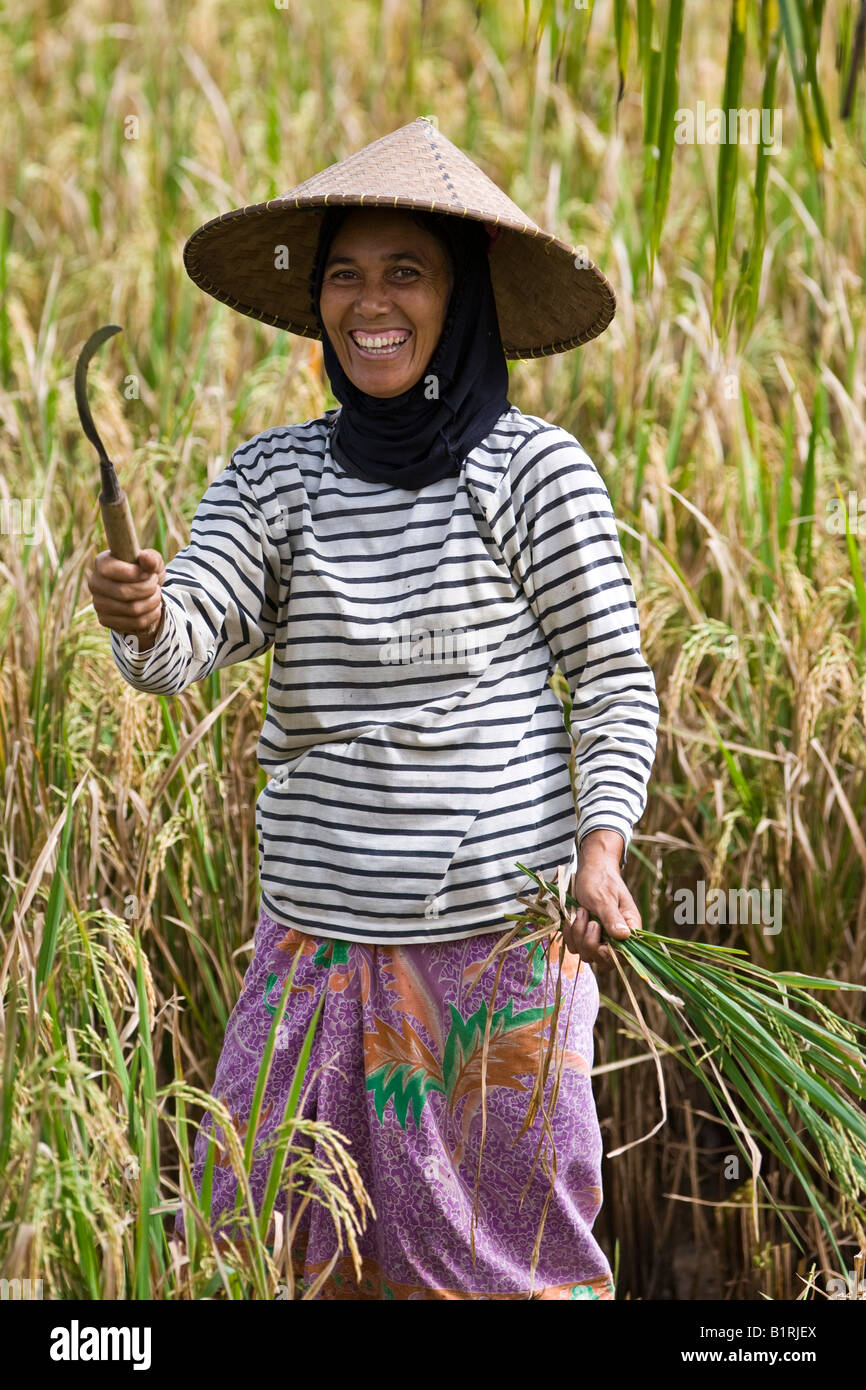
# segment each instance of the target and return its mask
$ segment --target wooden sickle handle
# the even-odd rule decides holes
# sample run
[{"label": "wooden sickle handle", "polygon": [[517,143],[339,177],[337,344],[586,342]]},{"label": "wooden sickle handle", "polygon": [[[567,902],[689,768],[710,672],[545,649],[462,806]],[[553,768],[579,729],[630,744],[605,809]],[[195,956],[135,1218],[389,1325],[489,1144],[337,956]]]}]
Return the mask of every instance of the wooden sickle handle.
[{"label": "wooden sickle handle", "polygon": [[101,494],[99,499],[109,550],[114,557],[133,564],[137,562],[140,551],[134,524],[126,494],[121,488],[120,498],[113,502],[105,502]]}]

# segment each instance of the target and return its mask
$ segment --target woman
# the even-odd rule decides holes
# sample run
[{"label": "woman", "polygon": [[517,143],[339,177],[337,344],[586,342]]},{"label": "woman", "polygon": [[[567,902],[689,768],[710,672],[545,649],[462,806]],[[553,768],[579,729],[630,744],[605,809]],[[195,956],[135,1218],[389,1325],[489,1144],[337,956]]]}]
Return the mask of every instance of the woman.
[{"label": "woman", "polygon": [[[208,222],[186,244],[186,266],[197,283],[243,312],[323,341],[324,364],[340,409],[299,425],[266,430],[241,447],[207,490],[192,523],[190,543],[167,565],[151,550],[134,567],[100,555],[90,586],[120,672],[136,689],[175,694],[214,669],[275,648],[258,760],[272,775],[256,803],[262,906],[242,995],[230,1019],[213,1087],[243,1131],[266,1037],[293,959],[299,957],[257,1131],[251,1190],[260,1202],[269,1163],[266,1142],[279,1122],[304,1035],[321,1000],[303,1111],[346,1134],[377,1214],[360,1241],[364,1272],[359,1285],[347,1255],[320,1289],[320,1298],[613,1298],[610,1264],[591,1233],[601,1199],[601,1141],[589,1076],[599,989],[585,962],[610,963],[601,928],[621,939],[641,921],[620,872],[653,761],[658,708],[652,674],[642,657],[634,597],[604,482],[574,436],[509,404],[506,358],[559,351],[597,335],[613,315],[613,294],[595,267],[536,226],[426,120],[415,121],[274,201]],[[520,1136],[555,987],[537,947],[505,954],[489,1027],[483,1164],[481,1066],[494,966],[484,964],[527,885],[518,860],[551,878],[566,864],[583,907],[565,925],[564,982],[571,1005],[556,1021],[565,1063],[552,1125],[557,1167],[553,1186],[537,1157],[541,1120]],[[326,1269],[337,1247],[328,1212],[309,1204],[295,1242],[296,1273],[308,1285]],[[549,677],[558,663],[573,692],[580,822],[576,825],[568,762],[571,744]],[[224,1145],[214,1167],[211,1217],[229,1227],[237,1188]],[[200,1187],[210,1140],[221,1135],[206,1121],[196,1140],[194,1178]],[[544,1235],[533,1270],[534,1235],[544,1216]],[[471,1228],[477,1176],[478,1226]]]}]

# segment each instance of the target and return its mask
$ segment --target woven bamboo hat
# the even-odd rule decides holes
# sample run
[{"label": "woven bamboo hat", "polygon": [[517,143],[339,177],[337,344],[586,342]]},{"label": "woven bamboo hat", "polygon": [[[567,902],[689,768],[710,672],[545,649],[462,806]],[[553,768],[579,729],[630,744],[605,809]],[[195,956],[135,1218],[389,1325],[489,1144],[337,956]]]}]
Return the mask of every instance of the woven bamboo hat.
[{"label": "woven bamboo hat", "polygon": [[196,230],[184,246],[184,264],[192,280],[213,297],[244,314],[305,337],[321,338],[310,294],[310,281],[323,209],[336,206],[385,207],[451,214],[484,222],[493,230],[489,261],[503,347],[507,358],[529,358],[564,352],[599,336],[615,316],[615,297],[609,282],[583,252],[541,229],[427,118],[419,118],[323,170],[280,197],[224,213]]}]

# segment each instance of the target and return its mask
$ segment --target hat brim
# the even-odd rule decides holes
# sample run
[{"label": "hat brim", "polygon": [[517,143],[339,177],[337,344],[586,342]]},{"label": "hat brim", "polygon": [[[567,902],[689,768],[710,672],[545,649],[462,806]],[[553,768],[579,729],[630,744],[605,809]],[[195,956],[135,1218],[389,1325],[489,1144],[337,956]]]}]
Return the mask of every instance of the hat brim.
[{"label": "hat brim", "polygon": [[542,357],[564,352],[592,340],[604,331],[615,315],[616,301],[612,287],[595,265],[573,247],[531,225],[519,227],[480,209],[464,208],[457,215],[452,204],[412,198],[351,194],[311,194],[292,199],[286,196],[230,211],[203,224],[187,241],[183,254],[185,267],[192,280],[212,297],[245,315],[310,339],[322,338],[311,300],[309,286],[324,208],[339,206],[417,210],[471,218],[500,229],[488,255],[504,353],[510,359]]}]

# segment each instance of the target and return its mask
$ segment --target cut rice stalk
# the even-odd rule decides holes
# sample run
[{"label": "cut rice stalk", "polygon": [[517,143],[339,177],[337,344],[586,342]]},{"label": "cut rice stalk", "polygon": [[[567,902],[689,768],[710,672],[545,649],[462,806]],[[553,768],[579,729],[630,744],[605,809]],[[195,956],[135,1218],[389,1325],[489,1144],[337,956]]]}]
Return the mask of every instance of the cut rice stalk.
[{"label": "cut rice stalk", "polygon": [[[866,1097],[866,1026],[842,1018],[808,991],[834,989],[864,992],[864,986],[789,972],[774,973],[750,961],[743,950],[668,937],[642,929],[623,940],[608,938],[640,1031],[650,1047],[656,1066],[662,1115],[657,1125],[646,1135],[609,1153],[610,1158],[653,1136],[668,1118],[661,1059],[623,968],[623,957],[658,999],[680,1043],[678,1058],[704,1084],[715,1108],[752,1170],[752,1214],[757,1232],[758,1184],[800,1249],[800,1241],[760,1174],[763,1145],[797,1180],[841,1261],[832,1222],[850,1224],[858,1241],[866,1244],[866,1116],[861,1103]],[[526,911],[507,916],[516,923],[487,956],[484,970],[510,949],[543,940],[548,972],[551,947],[558,942],[561,965],[565,949],[561,923],[570,920],[580,904],[565,888],[561,869],[554,884],[518,863],[537,888],[536,894],[518,896]],[[521,1134],[525,1133],[540,1112],[543,1122],[536,1162],[547,1137],[552,1147],[551,1194],[556,1170],[551,1121],[566,1049],[559,1051],[550,1106],[544,1095],[551,1059],[557,1050],[561,989],[559,973],[547,1039],[540,1051],[538,1070]],[[549,1198],[542,1215],[531,1264],[534,1278]],[[482,1066],[482,1127],[485,1121],[486,1067]],[[810,1180],[809,1169],[821,1180],[820,1189]],[[477,1216],[478,1186],[476,1182],[474,1220]]]}]

